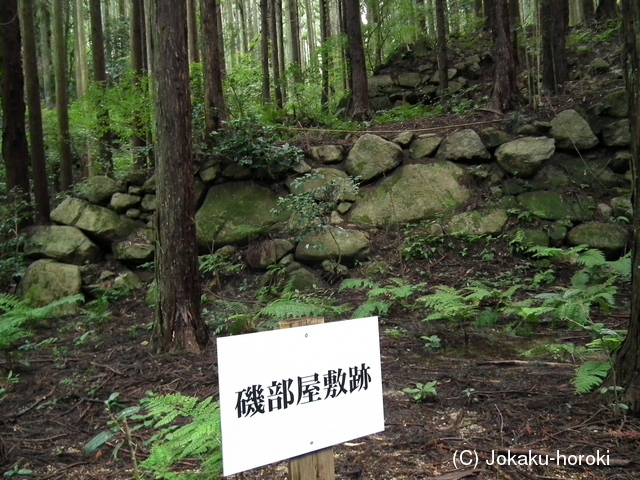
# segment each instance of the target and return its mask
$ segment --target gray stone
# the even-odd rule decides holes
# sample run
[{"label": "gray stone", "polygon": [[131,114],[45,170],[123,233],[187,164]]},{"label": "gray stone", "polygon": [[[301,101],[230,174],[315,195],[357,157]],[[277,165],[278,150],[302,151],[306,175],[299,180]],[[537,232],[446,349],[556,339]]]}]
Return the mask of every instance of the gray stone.
[{"label": "gray stone", "polygon": [[567,242],[572,246],[585,245],[602,250],[608,258],[613,258],[621,254],[626,247],[629,241],[629,234],[627,228],[617,223],[603,222],[589,222],[577,226],[570,230],[567,236]]},{"label": "gray stone", "polygon": [[309,172],[313,169],[312,168],[306,161],[302,160],[301,160],[295,164],[292,168],[293,171],[300,174],[304,174]]},{"label": "gray stone", "polygon": [[76,186],[75,190],[78,197],[95,204],[106,204],[111,198],[114,193],[119,192],[124,192],[126,188],[124,184],[106,176],[99,175],[88,178],[86,181]]},{"label": "gray stone", "polygon": [[338,205],[337,210],[339,213],[344,215],[345,214],[349,211],[352,205],[352,203],[350,202],[342,202]]},{"label": "gray stone", "polygon": [[410,158],[414,160],[418,160],[432,155],[438,148],[442,142],[442,137],[436,134],[421,134],[411,144],[409,151]]},{"label": "gray stone", "polygon": [[404,148],[405,147],[409,146],[414,139],[415,137],[415,132],[406,131],[398,134],[393,140],[393,142]]},{"label": "gray stone", "polygon": [[576,149],[580,151],[586,150],[595,147],[599,142],[596,136],[591,129],[587,121],[574,110],[571,109],[563,111],[551,121],[551,129],[550,134],[556,141],[556,147],[560,149]]},{"label": "gray stone", "polygon": [[339,263],[345,260],[364,259],[368,254],[370,243],[368,235],[361,231],[332,227],[325,232],[307,235],[302,238],[296,247],[295,254],[296,259],[300,261],[313,262],[321,262],[328,259],[337,261]]},{"label": "gray stone", "polygon": [[53,226],[38,226],[32,227],[28,230],[27,237],[24,248],[25,255],[36,258],[45,257],[57,260],[64,263],[69,263],[79,265],[89,262],[94,262],[100,259],[101,255],[100,249],[77,228],[70,226]]},{"label": "gray stone", "polygon": [[555,165],[545,165],[538,171],[530,181],[532,189],[537,190],[553,190],[560,189],[567,186],[571,183],[570,179],[565,170],[559,166]]},{"label": "gray stone", "polygon": [[350,175],[359,178],[364,181],[370,180],[379,176],[395,168],[402,163],[404,156],[402,150],[398,145],[371,134],[365,134],[359,138],[349,152],[345,165],[346,172]]},{"label": "gray stone", "polygon": [[571,180],[577,184],[588,186],[596,182],[606,187],[614,187],[622,184],[622,179],[611,171],[607,166],[607,162],[602,160],[593,160],[586,162],[581,159],[572,159],[562,161],[562,167],[569,172]]},{"label": "gray stone", "polygon": [[212,245],[242,244],[266,231],[278,222],[286,220],[287,215],[274,216],[271,211],[276,205],[278,197],[272,191],[253,182],[230,182],[210,187],[204,202],[196,214],[198,244],[201,249],[210,249]]},{"label": "gray stone", "polygon": [[226,178],[234,180],[247,180],[251,178],[251,171],[247,168],[243,166],[233,163],[224,168],[222,175]]},{"label": "gray stone", "polygon": [[318,289],[325,288],[327,285],[320,277],[306,268],[302,267],[296,262],[294,262],[289,266],[297,268],[291,268],[287,267],[286,282],[295,290],[303,292],[306,291],[314,291]]},{"label": "gray stone", "polygon": [[155,194],[148,194],[143,197],[141,204],[141,206],[144,211],[151,212],[155,211],[157,207],[157,203],[156,196]]},{"label": "gray stone", "polygon": [[623,174],[629,170],[631,165],[632,156],[630,150],[619,150],[614,154],[613,158],[609,161],[609,166],[613,172]]},{"label": "gray stone", "polygon": [[141,197],[137,195],[115,192],[111,198],[110,205],[116,212],[120,213],[125,211],[130,208],[134,207],[140,203]]},{"label": "gray stone", "polygon": [[628,118],[628,96],[625,89],[621,89],[610,94],[603,98],[602,103],[603,108],[602,113],[607,116],[619,118]]},{"label": "gray stone", "polygon": [[134,273],[128,270],[125,270],[116,276],[112,283],[113,288],[121,290],[129,291],[133,291],[141,288],[143,284],[139,277]]},{"label": "gray stone", "polygon": [[458,81],[452,81],[448,82],[448,87],[447,92],[450,94],[455,94],[461,91],[463,87],[462,83]]},{"label": "gray stone", "polygon": [[112,242],[119,239],[123,238],[133,231],[136,225],[134,221],[125,217],[120,217],[113,211],[103,207],[89,203],[85,200],[69,197],[51,212],[51,220],[58,223],[77,227],[97,240],[104,243]]},{"label": "gray stone", "polygon": [[394,85],[394,82],[391,75],[386,74],[382,75],[373,76],[368,79],[368,85],[370,90],[373,91],[377,89],[384,87],[388,87]]},{"label": "gray stone", "polygon": [[136,195],[140,196],[143,194],[143,190],[141,186],[135,185],[131,185],[128,189],[128,193],[132,195]]},{"label": "gray stone", "polygon": [[333,164],[341,162],[344,158],[344,148],[340,145],[322,145],[320,146],[315,146],[310,148],[309,154],[313,160],[326,164]]},{"label": "gray stone", "polygon": [[541,246],[545,247],[549,246],[549,235],[545,232],[541,230],[537,229],[523,229],[522,231],[524,235],[522,242],[523,245],[528,247],[533,246]]},{"label": "gray stone", "polygon": [[611,218],[612,213],[612,209],[608,204],[604,203],[599,203],[597,206],[597,212],[599,217],[608,220]]},{"label": "gray stone", "polygon": [[592,219],[596,208],[596,203],[592,197],[581,195],[561,195],[555,192],[537,192],[528,192],[521,194],[517,197],[518,203],[526,210],[543,219],[550,220],[588,221]]},{"label": "gray stone", "polygon": [[[287,179],[286,184],[292,194],[299,194],[319,189],[331,182],[335,182],[336,186],[341,189],[338,196],[340,201],[355,201],[356,197],[353,185],[348,175],[341,170],[334,168],[317,168],[302,177]],[[318,199],[323,195],[319,192]]]},{"label": "gray stone", "polygon": [[612,213],[614,217],[625,217],[631,222],[633,218],[633,206],[630,198],[626,197],[615,197],[611,199],[611,203]]},{"label": "gray stone", "polygon": [[605,144],[610,147],[628,147],[630,144],[630,124],[628,119],[624,119],[619,121],[608,124],[603,127],[603,140]]},{"label": "gray stone", "polygon": [[112,247],[114,258],[119,261],[135,263],[144,263],[153,260],[154,256],[154,235],[153,230],[146,228],[141,228],[135,231],[124,240],[114,243]]},{"label": "gray stone", "polygon": [[[81,293],[82,282],[80,266],[60,263],[50,259],[41,259],[31,264],[27,269],[18,286],[17,291],[18,296],[29,301],[34,307],[46,306],[54,301]],[[58,310],[57,315],[68,315],[77,313],[79,308],[77,303],[63,306]]]},{"label": "gray stone", "polygon": [[351,221],[383,227],[395,226],[418,220],[435,218],[441,215],[450,213],[469,199],[470,191],[459,183],[464,174],[464,170],[452,163],[439,161],[423,165],[418,164],[405,166],[378,185],[361,190],[361,197],[354,205],[349,216]]},{"label": "gray stone", "polygon": [[124,175],[122,180],[126,185],[133,186],[142,186],[146,180],[148,173],[143,170],[133,170]]},{"label": "gray stone", "polygon": [[504,144],[497,148],[495,155],[498,162],[504,170],[513,175],[523,178],[527,178],[532,176],[541,168],[543,163],[551,157],[555,153],[554,140],[544,137],[523,137]]},{"label": "gray stone", "polygon": [[139,209],[131,208],[126,211],[125,214],[126,217],[134,220],[140,218],[141,216],[141,212]]},{"label": "gray stone", "polygon": [[145,181],[145,182],[142,186],[142,190],[147,193],[155,193],[156,189],[156,176],[155,174]]},{"label": "gray stone", "polygon": [[422,82],[422,78],[420,74],[415,72],[404,72],[399,74],[398,75],[398,84],[403,87],[414,88]]},{"label": "gray stone", "polygon": [[369,104],[370,102],[370,108],[375,112],[390,110],[395,107],[388,96],[377,96],[370,99]]},{"label": "gray stone", "polygon": [[502,233],[508,217],[506,209],[495,209],[494,210],[484,211],[479,210],[461,213],[453,216],[449,222],[445,225],[444,229],[447,234],[456,235],[496,235]]},{"label": "gray stone", "polygon": [[275,265],[283,257],[294,250],[295,245],[289,241],[284,239],[275,239],[273,240],[266,240],[249,246],[245,255],[246,261],[250,267],[255,268],[264,269],[271,265]]},{"label": "gray stone", "polygon": [[568,230],[567,226],[561,222],[557,222],[549,226],[548,233],[549,240],[550,246],[554,247],[558,247],[564,244]]},{"label": "gray stone", "polygon": [[203,182],[207,184],[212,182],[216,180],[219,176],[220,172],[220,164],[216,161],[210,161],[202,165],[198,171],[198,175]]},{"label": "gray stone", "polygon": [[489,127],[479,133],[481,139],[487,148],[491,149],[496,148],[503,144],[507,143],[509,140],[509,135],[502,130],[498,129],[494,127]]},{"label": "gray stone", "polygon": [[479,136],[473,129],[466,129],[454,133],[442,142],[437,155],[440,159],[459,162],[471,163],[485,161],[489,160],[491,157]]}]

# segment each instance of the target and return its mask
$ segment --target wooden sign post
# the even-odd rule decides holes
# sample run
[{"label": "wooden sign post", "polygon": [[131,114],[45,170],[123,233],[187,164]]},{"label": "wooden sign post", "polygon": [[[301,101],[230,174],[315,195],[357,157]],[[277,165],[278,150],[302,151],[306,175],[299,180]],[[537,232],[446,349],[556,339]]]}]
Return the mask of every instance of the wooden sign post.
[{"label": "wooden sign post", "polygon": [[[296,457],[289,460],[288,468],[289,480],[335,480],[335,473],[333,447],[324,449]],[[283,321],[279,323],[279,328],[281,329],[320,324],[324,323],[324,317],[308,317],[304,318]]]}]

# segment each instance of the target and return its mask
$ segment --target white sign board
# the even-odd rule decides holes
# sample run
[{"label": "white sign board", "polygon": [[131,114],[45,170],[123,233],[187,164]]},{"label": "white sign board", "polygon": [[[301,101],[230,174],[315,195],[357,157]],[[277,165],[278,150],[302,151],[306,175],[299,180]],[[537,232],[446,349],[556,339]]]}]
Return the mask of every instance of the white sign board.
[{"label": "white sign board", "polygon": [[219,385],[223,456],[223,470],[225,476],[293,457],[384,430],[378,323],[377,317],[344,321],[221,338],[217,339]]}]

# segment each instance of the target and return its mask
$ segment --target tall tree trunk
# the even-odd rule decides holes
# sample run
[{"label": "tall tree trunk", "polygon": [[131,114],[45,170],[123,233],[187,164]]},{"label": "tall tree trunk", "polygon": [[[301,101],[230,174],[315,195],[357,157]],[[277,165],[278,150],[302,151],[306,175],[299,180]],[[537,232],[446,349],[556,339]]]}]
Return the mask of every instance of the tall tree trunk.
[{"label": "tall tree trunk", "polygon": [[247,20],[244,6],[242,0],[237,0],[236,5],[240,19],[240,24],[242,43],[242,52],[246,54],[249,50],[249,34]]},{"label": "tall tree trunk", "polygon": [[583,19],[585,25],[590,25],[594,22],[595,18],[594,0],[581,0],[582,7],[582,11]]},{"label": "tall tree trunk", "polygon": [[300,28],[299,21],[298,0],[288,0],[289,9],[288,7],[290,30],[291,62],[294,69],[294,73],[293,78],[294,82],[299,83],[301,82],[301,67],[302,69],[301,61],[300,38]]},{"label": "tall tree trunk", "polygon": [[92,51],[94,81],[98,92],[97,116],[98,134],[98,150],[97,161],[101,164],[97,165],[93,162],[89,165],[89,176],[97,174],[101,170],[111,174],[113,168],[112,159],[112,148],[109,113],[107,108],[102,101],[106,88],[107,79],[105,58],[104,37],[102,26],[102,17],[100,0],[89,0],[90,12]]},{"label": "tall tree trunk", "polygon": [[494,0],[493,6],[494,10],[489,14],[493,16],[494,22],[493,36],[494,42],[494,79],[491,104],[492,108],[502,111],[507,110],[515,106],[517,91],[517,83],[515,51],[511,36],[508,0]]},{"label": "tall tree trunk", "polygon": [[632,281],[631,316],[628,332],[625,340],[615,358],[614,373],[613,380],[617,386],[624,387],[623,400],[629,408],[632,413],[640,413],[640,173],[640,13],[640,6],[636,0],[623,0],[622,4],[625,47],[625,59],[626,83],[629,100],[629,114],[631,137],[634,214],[632,248]]},{"label": "tall tree trunk", "polygon": [[54,86],[52,80],[52,56],[51,33],[51,13],[48,5],[40,1],[37,5],[40,19],[39,24],[39,53],[41,76],[43,83],[43,98],[45,108],[53,108],[54,102]]},{"label": "tall tree trunk", "polygon": [[542,54],[543,58],[542,71],[542,83],[544,88],[553,93],[559,93],[569,78],[569,72],[566,48],[566,38],[568,31],[568,0],[541,0],[540,7],[540,15],[542,34]]},{"label": "tall tree trunk", "polygon": [[281,91],[283,102],[284,104],[286,101],[287,82],[286,71],[286,61],[284,43],[283,13],[282,6],[282,0],[273,0],[276,8],[276,17],[278,54],[280,75]]},{"label": "tall tree trunk", "polygon": [[31,160],[36,221],[39,225],[49,223],[50,206],[47,169],[46,165],[40,96],[40,89],[38,75],[35,25],[34,18],[34,0],[20,0],[20,16],[22,24],[24,51],[24,68],[28,114],[29,136],[31,148]]},{"label": "tall tree trunk", "polygon": [[493,0],[483,0],[483,4],[485,23],[485,29],[491,31],[493,28],[493,19],[491,14],[489,13],[493,11]]},{"label": "tall tree trunk", "polygon": [[[131,40],[131,65],[134,76],[133,81],[135,89],[140,88],[142,78],[145,76],[145,53],[144,48],[145,40],[144,35],[143,0],[131,0],[132,7],[131,16],[130,34]],[[132,144],[134,165],[140,169],[146,168],[146,156],[144,150],[147,145],[146,140],[146,135],[143,127],[144,123],[140,111],[134,111],[132,121]]]},{"label": "tall tree trunk", "polygon": [[315,15],[313,5],[313,0],[305,0],[305,4],[308,38],[309,54],[309,58],[310,62],[313,62],[316,54],[317,38],[316,34],[315,21]]},{"label": "tall tree trunk", "polygon": [[329,58],[328,43],[330,36],[329,9],[328,0],[320,0],[320,27],[321,39],[323,47],[321,50],[321,64],[322,78],[321,101],[321,107],[323,112],[327,112],[329,99]]},{"label": "tall tree trunk", "polygon": [[448,88],[448,69],[447,48],[446,25],[445,11],[446,9],[446,0],[435,0],[436,8],[437,37],[438,41],[438,53],[437,57],[438,65],[439,89],[441,96]]},{"label": "tall tree trunk", "polygon": [[200,62],[200,58],[198,44],[198,33],[196,9],[196,0],[186,0],[188,28],[188,46],[190,63],[196,63]]},{"label": "tall tree trunk", "polygon": [[29,154],[26,133],[25,121],[24,80],[21,57],[21,39],[17,0],[3,0],[0,4],[0,46],[2,74],[2,110],[3,116],[2,151],[6,172],[6,188],[10,195],[10,201],[29,200],[30,191],[29,174]]},{"label": "tall tree trunk", "polygon": [[436,18],[436,13],[435,0],[427,0],[427,14],[426,18],[429,36],[433,37],[437,37]]},{"label": "tall tree trunk", "polygon": [[596,10],[596,19],[599,21],[603,21],[615,18],[618,15],[617,0],[601,0]]},{"label": "tall tree trunk", "polygon": [[359,1],[357,0],[343,0],[345,15],[345,24],[347,33],[352,83],[352,94],[353,102],[351,114],[353,118],[361,120],[369,116],[369,103],[368,86],[365,57],[362,36]]},{"label": "tall tree trunk", "polygon": [[71,7],[73,11],[75,40],[76,68],[76,86],[78,98],[82,98],[87,91],[89,83],[89,76],[86,43],[85,24],[85,17],[83,4],[82,0],[74,0],[73,4]]},{"label": "tall tree trunk", "polygon": [[513,51],[515,56],[516,67],[519,63],[518,52],[518,32],[521,28],[520,1],[518,0],[507,0],[508,4],[509,16],[510,33]]},{"label": "tall tree trunk", "polygon": [[220,65],[219,50],[217,46],[217,41],[219,37],[216,16],[217,0],[202,0],[201,7],[201,14],[203,29],[203,53],[205,109],[205,126],[208,133],[219,130],[223,121],[227,119]]},{"label": "tall tree trunk", "polygon": [[226,69],[225,52],[222,15],[221,13],[222,9],[219,0],[216,4],[216,28],[218,32],[218,40],[217,45],[220,70],[221,77],[222,79],[226,78],[227,71]]},{"label": "tall tree trunk", "polygon": [[62,191],[69,189],[73,183],[73,177],[72,156],[70,139],[68,109],[68,97],[67,88],[68,84],[67,73],[67,59],[66,40],[64,32],[64,0],[54,0],[53,16],[54,44],[54,59],[56,91],[56,108],[60,141],[59,145],[60,151],[60,161],[59,186]]},{"label": "tall tree trunk", "polygon": [[261,52],[262,82],[262,101],[265,105],[271,102],[269,70],[269,0],[260,0],[261,28]]},{"label": "tall tree trunk", "polygon": [[268,8],[269,14],[269,32],[271,51],[271,65],[273,73],[273,79],[275,99],[275,104],[278,109],[282,109],[283,105],[283,99],[281,87],[281,78],[277,32],[276,0],[269,0],[269,4]]},{"label": "tall tree trunk", "polygon": [[158,295],[158,302],[152,340],[154,350],[160,352],[199,352],[207,345],[209,337],[207,327],[200,315],[200,278],[197,259],[195,212],[195,199],[191,142],[191,118],[187,37],[186,8],[184,0],[152,0],[151,16],[153,28],[155,87],[155,116],[158,146],[156,171],[158,207],[156,211],[156,279]]},{"label": "tall tree trunk", "polygon": [[424,0],[415,0],[416,16],[416,21],[420,36],[426,29],[426,13],[425,9]]}]

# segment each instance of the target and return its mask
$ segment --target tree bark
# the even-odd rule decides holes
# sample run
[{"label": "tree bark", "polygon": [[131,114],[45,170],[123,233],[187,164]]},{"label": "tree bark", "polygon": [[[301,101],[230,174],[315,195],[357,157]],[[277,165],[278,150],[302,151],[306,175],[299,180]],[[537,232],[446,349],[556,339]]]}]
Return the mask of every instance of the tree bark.
[{"label": "tree bark", "polygon": [[269,33],[271,49],[271,66],[273,74],[273,79],[275,99],[275,104],[278,109],[283,109],[283,98],[281,86],[281,77],[278,42],[277,29],[276,0],[269,0],[268,13],[269,11]]},{"label": "tree bark", "polygon": [[[131,0],[132,9],[131,12],[130,39],[131,47],[131,65],[133,73],[133,84],[136,89],[140,88],[142,78],[146,75],[145,68],[144,35],[143,0]],[[134,111],[132,121],[132,144],[134,165],[140,169],[145,169],[146,157],[144,150],[147,145],[143,119],[140,111]]]},{"label": "tree bark", "polygon": [[76,68],[76,85],[77,95],[79,99],[83,97],[87,91],[89,83],[89,76],[86,43],[85,24],[85,18],[83,4],[82,0],[74,0],[73,4],[71,7],[73,11],[75,40]]},{"label": "tree bark", "polygon": [[291,61],[294,71],[293,79],[295,83],[300,83],[302,79],[301,76],[301,60],[300,37],[299,13],[297,0],[289,0],[289,7],[288,11],[289,15],[290,33]]},{"label": "tree bark", "polygon": [[594,0],[581,0],[583,20],[585,25],[591,25],[595,21],[595,17]]},{"label": "tree bark", "polygon": [[56,94],[56,108],[60,141],[59,140],[60,158],[59,187],[63,191],[68,190],[73,183],[73,177],[72,156],[70,139],[68,109],[68,96],[67,89],[68,85],[67,72],[67,61],[66,40],[64,32],[64,0],[54,0],[53,18],[54,32],[54,47]]},{"label": "tree bark", "polygon": [[352,82],[351,87],[353,102],[351,114],[353,119],[363,120],[369,116],[369,105],[368,84],[365,57],[362,36],[359,1],[357,0],[343,0],[345,12],[345,24],[347,36],[350,62],[350,67]]},{"label": "tree bark", "polygon": [[198,44],[198,33],[196,9],[196,0],[186,0],[188,28],[188,46],[190,63],[196,63],[200,62],[200,58]]},{"label": "tree bark", "polygon": [[598,7],[595,14],[598,21],[604,21],[615,18],[618,14],[617,0],[600,0]]},{"label": "tree bark", "polygon": [[37,64],[37,57],[34,12],[34,0],[20,0],[20,16],[22,23],[24,50],[24,68],[28,114],[29,136],[31,148],[31,157],[36,223],[41,224],[49,224],[50,205],[43,132],[39,82]]},{"label": "tree bark", "polygon": [[437,59],[438,63],[439,85],[438,89],[439,89],[441,96],[448,88],[448,71],[447,48],[446,25],[445,11],[446,9],[446,0],[435,0],[436,14],[436,22],[438,46],[438,52]]},{"label": "tree bark", "polygon": [[269,0],[260,0],[261,28],[261,63],[263,79],[262,80],[262,99],[264,106],[271,102],[270,82],[269,73]]},{"label": "tree bark", "polygon": [[636,0],[623,0],[622,4],[623,14],[623,26],[625,45],[625,62],[626,81],[629,100],[629,115],[631,134],[633,185],[634,219],[633,224],[632,259],[632,283],[631,316],[628,332],[624,342],[615,358],[613,382],[617,385],[624,388],[623,401],[628,405],[631,412],[636,414],[640,412],[640,174],[640,18],[640,6]]},{"label": "tree bark", "polygon": [[219,50],[217,47],[217,39],[219,38],[216,17],[217,0],[203,0],[201,4],[201,13],[203,29],[203,47],[205,103],[205,127],[208,133],[219,130],[223,121],[227,119],[220,65]]},{"label": "tree bark", "polygon": [[153,28],[155,87],[155,115],[158,148],[156,173],[158,206],[155,220],[156,230],[156,281],[158,292],[158,302],[152,340],[154,350],[160,352],[200,352],[206,345],[209,339],[207,327],[200,315],[200,278],[197,259],[195,215],[195,201],[191,139],[191,118],[187,37],[186,8],[184,0],[152,0],[151,16]]},{"label": "tree bark", "polygon": [[52,80],[52,56],[51,33],[51,13],[48,6],[43,1],[37,4],[40,18],[39,23],[39,53],[41,76],[43,84],[43,99],[45,108],[53,108],[54,104],[54,88]]},{"label": "tree bark", "polygon": [[494,79],[491,104],[492,108],[500,111],[504,111],[510,109],[515,106],[517,91],[517,84],[515,51],[511,36],[508,0],[494,0],[493,5],[494,10],[491,14],[493,18],[494,60]]},{"label": "tree bark", "polygon": [[313,7],[313,0],[305,0],[307,28],[308,34],[308,42],[310,62],[313,62],[316,52],[317,41],[316,37],[315,18]]},{"label": "tree bark", "polygon": [[23,200],[29,201],[30,190],[29,175],[29,153],[26,135],[25,118],[24,87],[21,53],[21,39],[17,0],[4,0],[0,4],[0,42],[2,57],[2,106],[3,116],[2,151],[6,172],[6,187],[11,202]]},{"label": "tree bark", "polygon": [[540,7],[540,17],[542,33],[542,85],[548,91],[555,94],[559,93],[569,78],[569,71],[566,48],[566,38],[568,31],[568,18],[569,12],[567,0],[541,0]]},{"label": "tree bark", "polygon": [[105,93],[107,80],[105,54],[104,37],[102,25],[102,17],[100,0],[89,0],[90,11],[91,33],[93,68],[93,78],[98,92],[97,105],[98,145],[97,165],[93,161],[89,166],[89,175],[91,176],[96,174],[102,170],[107,173],[111,173],[113,168],[112,157],[112,147],[109,112],[107,107],[103,104],[103,97]]},{"label": "tree bark", "polygon": [[321,39],[323,47],[321,50],[321,74],[322,78],[321,99],[321,107],[323,112],[328,112],[329,92],[329,61],[328,42],[330,37],[329,10],[328,0],[320,0],[320,27]]},{"label": "tree bark", "polygon": [[483,0],[483,4],[485,24],[484,25],[486,30],[492,31],[493,27],[493,19],[491,14],[489,13],[493,11],[493,0]]}]

